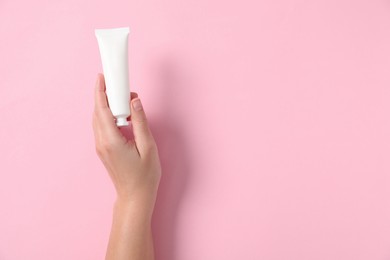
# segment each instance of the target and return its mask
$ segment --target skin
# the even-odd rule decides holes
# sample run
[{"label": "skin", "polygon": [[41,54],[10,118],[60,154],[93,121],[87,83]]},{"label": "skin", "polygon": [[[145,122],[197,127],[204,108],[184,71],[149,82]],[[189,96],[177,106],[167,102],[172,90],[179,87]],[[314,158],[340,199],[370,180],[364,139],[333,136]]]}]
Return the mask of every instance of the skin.
[{"label": "skin", "polygon": [[151,219],[156,199],[157,191],[161,175],[161,167],[156,144],[148,125],[147,119],[139,97],[136,93],[131,93],[130,107],[131,111],[131,120],[134,138],[128,140],[115,124],[114,118],[109,108],[105,91],[105,83],[103,74],[98,74],[95,90],[95,105],[93,115],[93,127],[97,154],[104,165],[115,187],[117,196],[113,209],[113,221],[105,260],[150,260],[154,259],[153,241],[151,227]]}]

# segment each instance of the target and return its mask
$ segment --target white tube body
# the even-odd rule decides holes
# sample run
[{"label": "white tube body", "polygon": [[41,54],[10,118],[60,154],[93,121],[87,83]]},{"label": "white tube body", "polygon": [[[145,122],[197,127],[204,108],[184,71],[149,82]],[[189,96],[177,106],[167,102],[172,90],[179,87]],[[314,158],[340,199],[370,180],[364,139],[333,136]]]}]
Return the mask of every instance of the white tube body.
[{"label": "white tube body", "polygon": [[128,125],[127,118],[130,114],[129,102],[130,98],[130,92],[128,70],[128,43],[129,27],[124,28],[104,29],[96,29],[95,34],[98,42],[101,58],[106,87],[106,92],[109,106],[113,115],[116,119],[117,126],[123,126]]}]

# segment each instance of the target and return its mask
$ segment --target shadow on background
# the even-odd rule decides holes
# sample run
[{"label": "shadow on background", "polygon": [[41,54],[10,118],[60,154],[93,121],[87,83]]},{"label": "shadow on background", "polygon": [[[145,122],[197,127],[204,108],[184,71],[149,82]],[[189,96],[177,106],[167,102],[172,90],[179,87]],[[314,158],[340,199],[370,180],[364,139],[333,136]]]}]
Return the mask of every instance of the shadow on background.
[{"label": "shadow on background", "polygon": [[157,260],[173,260],[177,259],[175,247],[176,247],[177,221],[181,200],[185,191],[191,171],[191,167],[188,155],[188,149],[184,131],[180,122],[180,117],[174,112],[181,108],[175,100],[179,93],[189,87],[183,78],[176,63],[169,60],[163,60],[158,68],[159,78],[156,89],[159,89],[158,96],[161,100],[162,106],[158,118],[149,119],[150,126],[157,143],[162,167],[162,175],[153,217],[153,230],[155,254]]}]

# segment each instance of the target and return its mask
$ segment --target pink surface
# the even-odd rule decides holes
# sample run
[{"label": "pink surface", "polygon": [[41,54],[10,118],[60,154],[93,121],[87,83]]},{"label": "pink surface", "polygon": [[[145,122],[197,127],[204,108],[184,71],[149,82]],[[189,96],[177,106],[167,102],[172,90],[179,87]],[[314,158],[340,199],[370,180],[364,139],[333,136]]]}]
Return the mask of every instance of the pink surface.
[{"label": "pink surface", "polygon": [[217,0],[117,1],[25,1],[3,0],[0,4],[0,109],[0,260],[104,259],[110,224],[114,191],[106,172],[95,154],[91,124],[94,81],[102,66],[93,29],[131,26],[129,55],[131,89],[140,93],[159,144],[164,173],[153,223],[157,256],[162,260],[321,259],[390,260],[390,73],[390,3],[384,0],[280,1],[221,1]]}]

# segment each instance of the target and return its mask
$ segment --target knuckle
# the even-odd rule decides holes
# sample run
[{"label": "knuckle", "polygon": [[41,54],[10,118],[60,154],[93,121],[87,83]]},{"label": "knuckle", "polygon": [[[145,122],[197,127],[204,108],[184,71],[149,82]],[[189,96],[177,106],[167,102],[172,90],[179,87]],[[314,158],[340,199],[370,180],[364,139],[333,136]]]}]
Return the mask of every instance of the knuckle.
[{"label": "knuckle", "polygon": [[110,153],[114,148],[114,144],[110,142],[104,142],[101,146],[102,151],[106,153]]},{"label": "knuckle", "polygon": [[98,145],[96,145],[95,149],[96,153],[99,157],[103,155],[103,152],[100,146]]},{"label": "knuckle", "polygon": [[111,153],[116,150],[117,144],[114,142],[107,140],[105,141],[103,141],[96,145],[96,150],[97,154],[103,156]]}]

